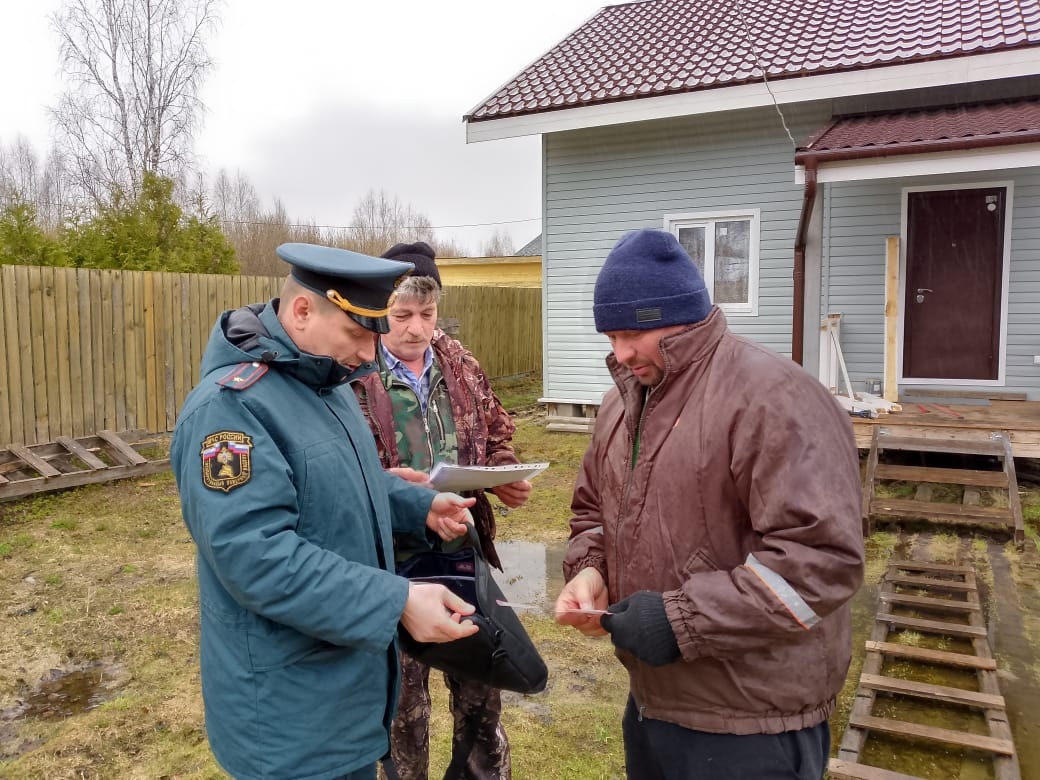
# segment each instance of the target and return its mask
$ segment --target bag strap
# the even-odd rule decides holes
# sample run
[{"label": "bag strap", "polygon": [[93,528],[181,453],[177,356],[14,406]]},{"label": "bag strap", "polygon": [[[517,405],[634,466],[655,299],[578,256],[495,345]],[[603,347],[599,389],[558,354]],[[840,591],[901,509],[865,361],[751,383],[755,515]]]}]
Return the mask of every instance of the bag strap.
[{"label": "bag strap", "polygon": [[381,762],[381,767],[386,778],[386,780],[401,780],[400,774],[398,772],[391,756],[387,755]]},{"label": "bag strap", "polygon": [[475,554],[486,560],[480,541],[479,535],[472,521],[466,521],[467,533],[466,531],[468,545],[473,548],[475,552]]}]

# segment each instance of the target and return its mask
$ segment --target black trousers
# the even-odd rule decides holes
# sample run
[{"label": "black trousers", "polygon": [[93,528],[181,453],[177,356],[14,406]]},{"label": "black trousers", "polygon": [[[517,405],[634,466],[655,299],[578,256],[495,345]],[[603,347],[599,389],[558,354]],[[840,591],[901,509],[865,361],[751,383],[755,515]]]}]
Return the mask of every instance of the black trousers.
[{"label": "black trousers", "polygon": [[373,765],[356,770],[338,779],[340,780],[376,780],[376,766],[374,763]]},{"label": "black trousers", "polygon": [[814,727],[772,735],[736,735],[707,733],[648,718],[639,719],[638,709],[630,696],[622,722],[627,780],[822,780],[830,750],[830,730],[826,721]]}]

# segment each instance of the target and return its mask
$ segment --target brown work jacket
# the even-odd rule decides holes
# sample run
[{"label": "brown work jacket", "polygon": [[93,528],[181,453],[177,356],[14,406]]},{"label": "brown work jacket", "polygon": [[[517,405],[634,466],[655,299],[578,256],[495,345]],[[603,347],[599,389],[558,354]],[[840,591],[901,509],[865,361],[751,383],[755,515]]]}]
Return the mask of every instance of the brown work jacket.
[{"label": "brown work jacket", "polygon": [[[611,604],[641,589],[663,592],[666,612],[682,653],[680,661],[654,669],[621,650],[617,654],[630,673],[631,692],[642,715],[702,731],[737,734],[774,733],[813,726],[829,717],[850,663],[850,599],[862,582],[864,555],[861,527],[858,457],[848,416],[819,382],[792,361],[731,333],[717,307],[705,321],[661,340],[666,372],[643,404],[644,391],[630,371],[609,355],[607,361],[617,386],[606,394],[576,484],[572,506],[571,539],[563,568],[568,579],[586,566],[596,567],[607,580]],[[638,458],[632,465],[633,443],[640,421]]]}]

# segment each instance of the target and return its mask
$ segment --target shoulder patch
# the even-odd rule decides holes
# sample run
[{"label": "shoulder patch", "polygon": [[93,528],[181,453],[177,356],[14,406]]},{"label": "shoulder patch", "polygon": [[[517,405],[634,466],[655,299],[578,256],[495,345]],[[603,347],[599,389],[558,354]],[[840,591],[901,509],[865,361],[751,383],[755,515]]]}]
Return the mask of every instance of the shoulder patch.
[{"label": "shoulder patch", "polygon": [[244,362],[237,365],[216,383],[221,386],[237,390],[244,390],[251,386],[270,370],[266,363],[256,362]]},{"label": "shoulder patch", "polygon": [[209,489],[227,492],[249,481],[251,477],[251,450],[253,446],[251,437],[242,432],[232,431],[221,431],[207,436],[202,443],[201,458],[203,484]]}]

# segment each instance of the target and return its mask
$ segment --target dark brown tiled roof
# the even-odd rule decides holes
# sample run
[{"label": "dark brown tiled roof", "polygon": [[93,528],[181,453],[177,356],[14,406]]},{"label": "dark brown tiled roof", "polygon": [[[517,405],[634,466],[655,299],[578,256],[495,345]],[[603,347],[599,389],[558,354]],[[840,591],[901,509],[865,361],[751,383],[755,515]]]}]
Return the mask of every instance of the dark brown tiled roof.
[{"label": "dark brown tiled roof", "polygon": [[763,80],[761,66],[771,80],[863,69],[1040,45],[1040,0],[650,0],[606,7],[466,116],[470,122],[646,97],[690,92]]},{"label": "dark brown tiled roof", "polygon": [[797,151],[796,161],[801,162],[812,157],[822,160],[851,159],[873,156],[938,151],[944,148],[955,149],[972,148],[1019,143],[1040,143],[1040,98],[1017,100],[960,106],[948,106],[836,118]]}]

